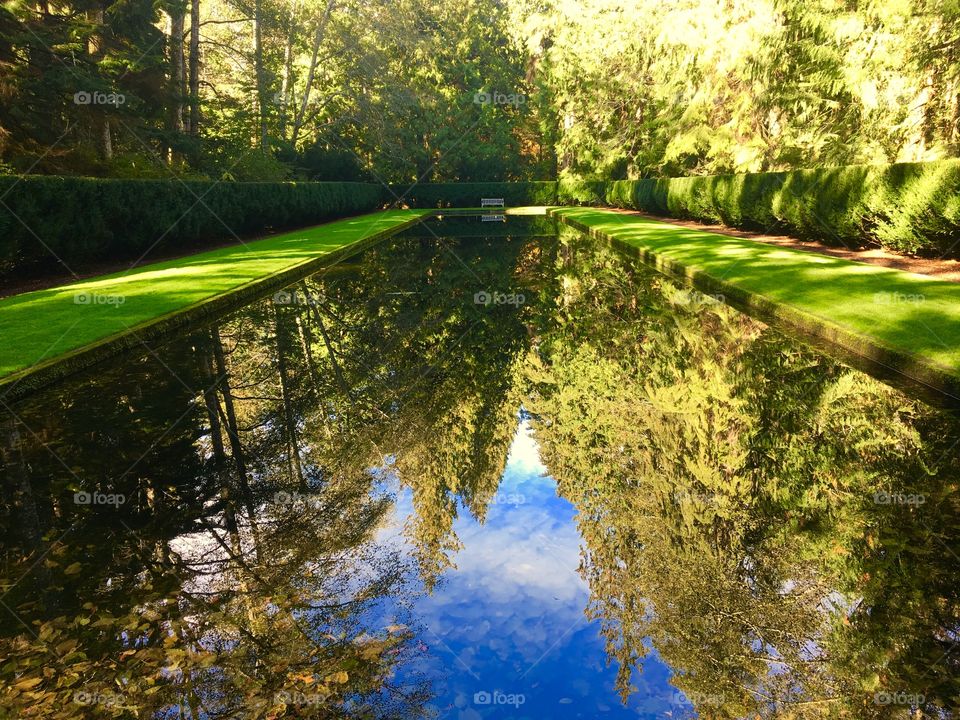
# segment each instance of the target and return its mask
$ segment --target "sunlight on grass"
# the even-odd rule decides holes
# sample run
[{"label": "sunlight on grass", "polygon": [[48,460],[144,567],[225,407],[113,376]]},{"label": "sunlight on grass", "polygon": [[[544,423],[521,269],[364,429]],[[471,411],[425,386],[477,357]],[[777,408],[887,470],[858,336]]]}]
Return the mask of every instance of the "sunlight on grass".
[{"label": "sunlight on grass", "polygon": [[874,344],[918,357],[954,375],[960,375],[960,284],[887,268],[778,247],[746,239],[677,227],[639,216],[585,208],[563,208],[555,213],[655,254],[659,258],[680,263],[690,272],[701,272],[716,281],[729,283],[741,290],[816,318],[824,325],[855,334]]},{"label": "sunlight on grass", "polygon": [[153,264],[56,288],[27,293],[0,300],[0,378],[96,342],[207,300],[227,294],[247,284],[311,261],[332,251],[419,218],[429,211],[391,210],[331,223],[178,259]]}]

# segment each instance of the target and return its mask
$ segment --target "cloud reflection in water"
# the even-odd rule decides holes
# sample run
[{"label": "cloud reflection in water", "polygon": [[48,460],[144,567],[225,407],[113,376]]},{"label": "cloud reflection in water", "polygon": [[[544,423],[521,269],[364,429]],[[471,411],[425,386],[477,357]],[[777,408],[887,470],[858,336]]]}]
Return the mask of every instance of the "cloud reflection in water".
[{"label": "cloud reflection in water", "polygon": [[[614,688],[616,667],[608,667],[598,622],[589,623],[583,613],[589,599],[589,589],[578,573],[581,540],[575,524],[575,507],[557,495],[556,483],[543,465],[528,420],[519,422],[499,489],[481,526],[462,505],[453,527],[464,548],[453,557],[457,568],[447,571],[433,593],[416,597],[412,609],[424,656],[414,669],[433,680],[439,717],[460,720],[487,718],[624,718],[689,717],[689,704],[677,702],[677,692],[668,682],[670,671],[653,651],[643,663],[643,672],[634,677],[637,690],[623,707]],[[413,509],[410,490],[396,490],[395,519],[384,537],[396,539]]]}]

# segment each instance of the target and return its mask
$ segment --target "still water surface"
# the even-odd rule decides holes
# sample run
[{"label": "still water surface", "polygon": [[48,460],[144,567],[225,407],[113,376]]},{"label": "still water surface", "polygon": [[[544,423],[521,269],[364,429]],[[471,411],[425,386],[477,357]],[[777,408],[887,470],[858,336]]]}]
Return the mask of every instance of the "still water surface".
[{"label": "still water surface", "polygon": [[592,242],[537,217],[494,224],[454,217],[420,226],[216,321],[119,358],[17,403],[0,405],[2,468],[0,630],[0,717],[313,718],[818,718],[953,717],[959,701],[960,429],[957,419]]}]

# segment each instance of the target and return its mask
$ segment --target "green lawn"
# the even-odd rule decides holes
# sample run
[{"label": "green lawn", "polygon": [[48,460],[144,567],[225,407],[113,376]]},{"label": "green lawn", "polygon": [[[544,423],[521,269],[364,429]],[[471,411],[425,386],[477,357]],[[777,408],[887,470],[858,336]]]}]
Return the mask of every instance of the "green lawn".
[{"label": "green lawn", "polygon": [[138,267],[134,269],[50,289],[22,294],[0,300],[0,379],[172,314],[263,280],[271,275],[313,262],[324,255],[353,243],[401,226],[431,212],[427,210],[390,210],[338,221],[187,257]]},{"label": "green lawn", "polygon": [[658,263],[664,261],[680,264],[688,275],[700,275],[816,320],[818,334],[830,338],[850,333],[871,343],[912,357],[955,377],[960,375],[960,284],[871,265],[673,225],[637,216],[600,209],[562,208],[553,213],[655,255]]},{"label": "green lawn", "polygon": [[[832,329],[914,358],[956,377],[960,375],[960,285],[903,272],[677,226],[641,217],[599,209],[559,208],[550,212],[653,254],[657,263],[676,262],[686,273],[714,281],[776,306],[817,320],[818,334],[836,340]],[[337,221],[328,224],[67,285],[0,299],[0,381],[81,349],[257,283],[277,273],[289,271],[350,244],[407,224],[434,211],[428,210],[393,210]]]}]

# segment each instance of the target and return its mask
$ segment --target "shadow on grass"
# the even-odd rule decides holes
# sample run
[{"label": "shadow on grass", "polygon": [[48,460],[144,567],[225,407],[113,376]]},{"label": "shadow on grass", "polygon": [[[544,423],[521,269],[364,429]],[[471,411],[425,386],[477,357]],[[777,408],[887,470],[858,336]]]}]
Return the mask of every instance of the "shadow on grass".
[{"label": "shadow on grass", "polygon": [[960,285],[878,266],[766,245],[758,242],[679,227],[641,217],[590,209],[563,209],[558,214],[649,255],[644,260],[669,273],[706,280],[737,293],[748,309],[764,309],[768,316],[778,317],[870,356],[912,358],[954,378],[960,377]]}]

